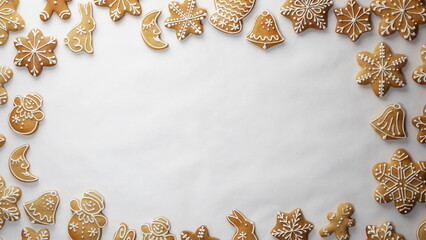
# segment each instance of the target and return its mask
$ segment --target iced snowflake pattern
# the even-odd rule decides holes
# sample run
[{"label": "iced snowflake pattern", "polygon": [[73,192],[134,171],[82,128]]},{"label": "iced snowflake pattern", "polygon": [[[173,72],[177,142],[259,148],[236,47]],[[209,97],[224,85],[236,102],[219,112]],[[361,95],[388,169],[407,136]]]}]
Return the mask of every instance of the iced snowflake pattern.
[{"label": "iced snowflake pattern", "polygon": [[403,235],[397,233],[396,234],[393,226],[390,222],[386,222],[379,226],[379,227],[372,225],[368,225],[366,226],[366,230],[367,240],[403,240],[405,239]]},{"label": "iced snowflake pattern", "polygon": [[389,163],[379,163],[374,166],[372,172],[375,179],[379,182],[379,186],[377,186],[374,196],[376,201],[380,203],[384,203],[393,202],[398,211],[402,214],[409,213],[414,207],[417,202],[425,202],[426,198],[426,162],[423,161],[419,162],[413,162],[407,151],[403,149],[397,149],[394,153]]},{"label": "iced snowflake pattern", "polygon": [[92,228],[88,231],[89,233],[89,237],[93,237],[97,235],[98,233],[97,229],[96,228]]},{"label": "iced snowflake pattern", "polygon": [[5,182],[2,176],[0,176],[0,229],[3,227],[6,221],[18,221],[20,218],[20,212],[16,203],[20,200],[22,193],[21,189],[18,187],[7,187]]},{"label": "iced snowflake pattern", "polygon": [[72,222],[69,224],[69,229],[73,231],[73,232],[77,232],[75,231],[79,228],[78,223]]},{"label": "iced snowflake pattern", "polygon": [[309,234],[312,230],[314,226],[313,224],[305,219],[302,213],[301,209],[296,209],[289,213],[279,212],[277,215],[277,221],[275,227],[271,230],[271,235],[281,240],[307,240]]},{"label": "iced snowflake pattern", "polygon": [[24,21],[20,15],[16,10],[19,1],[17,0],[0,0],[0,46],[5,44],[7,41],[9,37],[9,31],[13,31],[13,32],[22,30],[25,26],[25,22]]},{"label": "iced snowflake pattern", "polygon": [[334,12],[338,22],[335,29],[336,33],[344,34],[348,36],[352,41],[356,41],[362,33],[367,32],[372,30],[371,25],[370,18],[371,12],[370,8],[361,7],[359,3],[355,0],[348,0],[348,1],[345,7],[335,9]]},{"label": "iced snowflake pattern", "polygon": [[141,6],[139,2],[139,0],[94,0],[95,5],[101,6],[104,7],[109,7],[110,15],[111,19],[114,21],[118,21],[122,19],[126,13],[126,12],[134,16],[140,16],[142,11]]}]

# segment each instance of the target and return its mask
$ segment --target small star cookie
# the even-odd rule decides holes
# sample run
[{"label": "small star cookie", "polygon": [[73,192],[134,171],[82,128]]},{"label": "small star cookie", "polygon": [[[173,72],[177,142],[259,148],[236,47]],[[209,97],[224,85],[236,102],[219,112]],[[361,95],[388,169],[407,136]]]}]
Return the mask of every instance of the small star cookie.
[{"label": "small star cookie", "polygon": [[19,4],[19,0],[0,0],[0,46],[4,45],[7,41],[9,38],[9,31],[16,32],[21,30],[25,27],[25,23],[23,19],[20,14],[16,10]]},{"label": "small star cookie", "polygon": [[423,114],[422,116],[418,116],[413,118],[412,121],[413,126],[417,128],[418,130],[417,138],[418,142],[423,144],[426,143],[426,105],[425,105],[423,110]]},{"label": "small star cookie", "polygon": [[333,10],[337,19],[336,30],[335,28],[336,33],[343,34],[347,36],[354,42],[360,37],[362,33],[367,32],[372,30],[370,17],[371,13],[370,8],[365,8],[360,5],[356,0],[348,0],[346,6],[342,8],[337,8]]},{"label": "small star cookie", "polygon": [[308,240],[308,236],[314,227],[314,225],[310,222],[305,219],[301,210],[298,208],[289,213],[279,212],[278,211],[276,225],[271,231],[271,235],[280,240]]},{"label": "small star cookie", "polygon": [[22,240],[49,240],[50,238],[50,234],[48,230],[47,229],[43,229],[37,232],[34,230],[28,227],[24,227],[26,228],[22,229],[21,234]]},{"label": "small star cookie", "polygon": [[351,218],[354,212],[354,208],[352,204],[348,203],[343,203],[338,206],[336,213],[332,212],[328,213],[327,217],[330,222],[328,225],[320,229],[320,236],[325,237],[329,236],[334,233],[337,240],[348,240],[350,237],[349,231],[349,227],[354,227],[356,223],[354,219]]},{"label": "small star cookie", "polygon": [[95,5],[103,7],[108,7],[111,19],[116,22],[122,19],[126,13],[126,12],[134,16],[140,16],[142,12],[141,6],[139,2],[139,0],[94,0]]},{"label": "small star cookie", "polygon": [[405,240],[404,236],[395,232],[393,225],[389,222],[385,222],[380,226],[379,227],[372,225],[368,225],[366,226],[366,230],[367,240]]}]

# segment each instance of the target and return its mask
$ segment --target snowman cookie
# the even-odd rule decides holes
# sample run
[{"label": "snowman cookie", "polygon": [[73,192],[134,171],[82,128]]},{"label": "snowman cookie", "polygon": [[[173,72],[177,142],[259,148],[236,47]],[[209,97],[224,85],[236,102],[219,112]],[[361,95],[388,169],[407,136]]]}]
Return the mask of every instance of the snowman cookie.
[{"label": "snowman cookie", "polygon": [[174,240],[176,239],[174,235],[170,233],[170,229],[171,227],[169,222],[166,218],[162,217],[158,217],[149,223],[144,224],[141,226],[142,236],[142,240]]},{"label": "snowman cookie", "polygon": [[25,135],[29,135],[35,133],[38,128],[39,122],[44,119],[44,113],[40,110],[43,103],[43,99],[40,95],[36,93],[31,93],[33,94],[28,94],[23,97],[18,95],[14,100],[14,106],[12,110],[9,115],[9,126],[17,133]]}]

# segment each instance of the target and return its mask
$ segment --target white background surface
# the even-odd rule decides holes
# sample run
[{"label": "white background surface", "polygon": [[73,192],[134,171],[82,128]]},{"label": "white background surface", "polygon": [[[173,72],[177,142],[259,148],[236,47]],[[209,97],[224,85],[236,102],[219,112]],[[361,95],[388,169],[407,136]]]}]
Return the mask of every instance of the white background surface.
[{"label": "white background surface", "polygon": [[[258,0],[252,13],[245,19],[242,34],[227,35],[218,31],[204,20],[205,32],[202,36],[190,36],[184,41],[176,40],[175,31],[163,27],[162,39],[171,45],[165,51],[153,51],[144,44],[139,34],[142,17],[125,16],[119,23],[111,22],[107,8],[95,6],[94,11],[97,27],[94,33],[94,55],[72,53],[62,42],[66,34],[80,19],[77,0],[69,3],[73,15],[67,22],[56,16],[46,23],[39,20],[38,13],[44,6],[44,1],[22,0],[18,9],[28,25],[23,31],[11,34],[9,42],[0,48],[0,64],[11,66],[16,51],[12,41],[19,36],[26,36],[30,28],[39,27],[45,35],[58,37],[59,43],[55,52],[58,58],[58,66],[44,69],[40,77],[35,79],[23,68],[12,67],[16,76],[6,85],[11,100],[0,108],[0,128],[9,140],[0,151],[0,173],[10,186],[20,186],[24,192],[19,205],[23,215],[19,222],[7,222],[0,234],[5,240],[19,239],[22,227],[42,228],[30,223],[22,208],[23,202],[36,198],[45,190],[58,190],[61,198],[56,225],[48,227],[52,239],[67,239],[67,225],[71,215],[69,203],[72,198],[80,198],[86,189],[97,189],[106,199],[105,215],[110,219],[102,239],[110,239],[122,221],[137,229],[140,238],[140,225],[158,216],[165,216],[171,221],[173,234],[185,230],[194,230],[202,224],[206,224],[212,235],[224,240],[231,239],[235,229],[224,218],[236,207],[256,223],[259,240],[273,240],[269,233],[275,223],[276,212],[302,208],[306,218],[316,225],[309,239],[319,240],[318,229],[327,224],[326,213],[335,210],[338,204],[347,201],[355,205],[357,226],[351,229],[352,239],[365,239],[365,225],[393,221],[397,231],[414,240],[417,226],[426,215],[426,204],[418,204],[411,213],[403,216],[390,204],[377,204],[372,196],[377,183],[369,172],[375,163],[389,160],[394,151],[401,147],[407,149],[415,161],[426,160],[425,148],[416,141],[417,130],[410,123],[412,117],[420,115],[426,102],[425,87],[411,81],[412,69],[421,64],[419,49],[426,39],[426,29],[423,25],[416,40],[409,43],[397,34],[383,39],[377,32],[379,18],[373,15],[374,29],[353,43],[345,36],[334,33],[336,20],[333,13],[329,12],[329,26],[325,31],[309,30],[297,35],[292,30],[290,21],[278,13],[283,0]],[[408,55],[409,61],[404,70],[408,85],[402,89],[391,89],[383,99],[376,98],[369,86],[356,85],[354,78],[359,69],[354,56],[359,51],[372,51],[379,41],[387,41],[394,52]],[[18,136],[6,125],[14,96],[38,91],[43,97],[45,118],[34,136]],[[407,112],[407,139],[385,142],[369,127],[369,121],[379,115],[386,106],[396,102],[401,103]],[[245,39],[256,17],[264,9],[269,9],[275,16],[287,41],[265,52]],[[37,183],[25,184],[14,179],[7,168],[8,156],[14,148],[27,143],[31,145],[27,156],[32,166],[30,170],[41,178]],[[168,16],[167,1],[142,0],[143,14],[155,9],[163,9],[160,24]],[[213,13],[215,4],[210,0],[199,0],[197,5]],[[344,7],[345,1],[337,1],[334,7]]]}]

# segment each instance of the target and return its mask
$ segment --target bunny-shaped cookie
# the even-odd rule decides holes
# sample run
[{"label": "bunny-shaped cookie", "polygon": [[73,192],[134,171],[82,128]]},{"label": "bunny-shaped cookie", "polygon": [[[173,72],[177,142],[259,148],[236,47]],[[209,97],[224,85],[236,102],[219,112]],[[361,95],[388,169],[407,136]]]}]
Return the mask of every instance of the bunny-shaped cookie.
[{"label": "bunny-shaped cookie", "polygon": [[257,237],[255,233],[255,227],[253,222],[245,217],[242,213],[235,209],[234,209],[232,214],[231,214],[227,216],[227,220],[235,227],[237,231],[235,233],[233,237],[233,240],[257,240]]},{"label": "bunny-shaped cookie", "polygon": [[91,1],[86,3],[79,3],[79,7],[82,18],[81,22],[72,28],[70,32],[69,32],[64,40],[65,44],[74,52],[78,52],[83,50],[88,53],[91,54],[94,52],[92,44],[92,33],[95,28],[95,21],[93,17],[93,11]]}]

